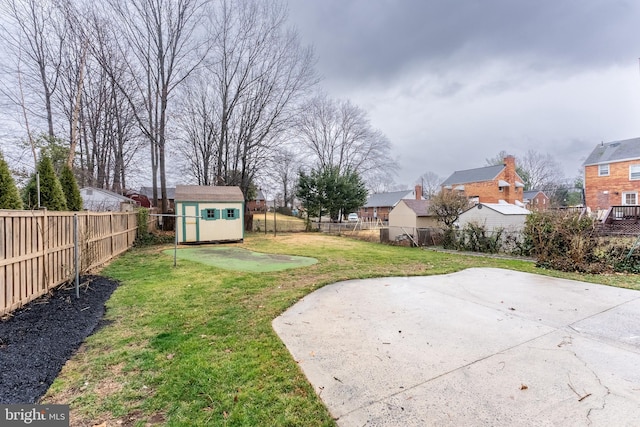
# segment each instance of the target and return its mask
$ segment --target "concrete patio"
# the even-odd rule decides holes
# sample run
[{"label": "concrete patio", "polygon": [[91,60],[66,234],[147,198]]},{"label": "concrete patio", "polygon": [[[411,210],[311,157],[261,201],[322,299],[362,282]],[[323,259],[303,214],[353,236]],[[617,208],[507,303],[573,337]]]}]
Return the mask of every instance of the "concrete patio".
[{"label": "concrete patio", "polygon": [[307,296],[274,321],[273,326],[340,426],[494,426],[498,425],[521,426],[637,426],[640,421],[640,292],[499,269],[469,269],[461,272],[441,276],[355,280],[329,285]]}]

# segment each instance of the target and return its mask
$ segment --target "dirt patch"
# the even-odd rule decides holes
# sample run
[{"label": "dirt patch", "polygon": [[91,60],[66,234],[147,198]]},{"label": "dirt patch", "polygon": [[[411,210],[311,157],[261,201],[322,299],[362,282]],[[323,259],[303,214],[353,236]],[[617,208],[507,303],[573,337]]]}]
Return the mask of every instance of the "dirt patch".
[{"label": "dirt patch", "polygon": [[5,317],[0,323],[0,404],[37,403],[57,376],[62,367],[87,337],[99,326],[105,311],[104,304],[118,285],[117,282],[98,276],[83,276],[81,279],[80,298],[76,298],[74,286],[62,286]]}]

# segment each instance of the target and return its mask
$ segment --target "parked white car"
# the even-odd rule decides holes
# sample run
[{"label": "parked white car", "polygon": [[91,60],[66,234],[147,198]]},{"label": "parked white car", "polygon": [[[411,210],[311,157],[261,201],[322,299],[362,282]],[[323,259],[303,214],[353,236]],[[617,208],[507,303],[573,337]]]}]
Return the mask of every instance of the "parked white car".
[{"label": "parked white car", "polygon": [[348,222],[357,222],[358,220],[358,214],[356,213],[350,213],[348,216]]}]

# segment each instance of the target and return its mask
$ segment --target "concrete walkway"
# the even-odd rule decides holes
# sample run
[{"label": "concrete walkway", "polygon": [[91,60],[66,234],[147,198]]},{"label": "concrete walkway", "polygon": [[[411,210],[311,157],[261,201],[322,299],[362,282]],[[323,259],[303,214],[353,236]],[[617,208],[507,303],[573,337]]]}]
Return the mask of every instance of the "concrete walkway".
[{"label": "concrete walkway", "polygon": [[469,269],[461,272],[442,276],[356,280],[329,285],[307,296],[274,321],[273,326],[340,426],[640,426],[640,292],[499,269]]}]

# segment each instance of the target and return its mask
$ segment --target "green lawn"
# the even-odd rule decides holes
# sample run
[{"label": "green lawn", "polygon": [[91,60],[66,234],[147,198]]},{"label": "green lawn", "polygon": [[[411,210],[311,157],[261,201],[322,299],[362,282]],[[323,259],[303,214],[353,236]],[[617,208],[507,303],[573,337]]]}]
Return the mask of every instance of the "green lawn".
[{"label": "green lawn", "polygon": [[347,279],[387,276],[424,275],[449,273],[470,267],[498,267],[639,289],[639,275],[590,276],[539,270],[530,262],[440,253],[412,248],[395,247],[314,233],[281,235],[250,234],[240,247],[261,252],[318,258],[318,264],[291,270],[257,273],[232,271],[182,259],[174,269],[172,257],[161,253],[170,246],[134,249],[116,260],[101,273],[122,282],[107,304],[106,325],[94,334],[66,366],[45,397],[46,403],[69,403],[72,409],[72,425],[116,425],[144,425],[148,424],[191,425],[299,426],[334,425],[333,420],[271,327],[271,321],[303,296],[324,285]]}]

